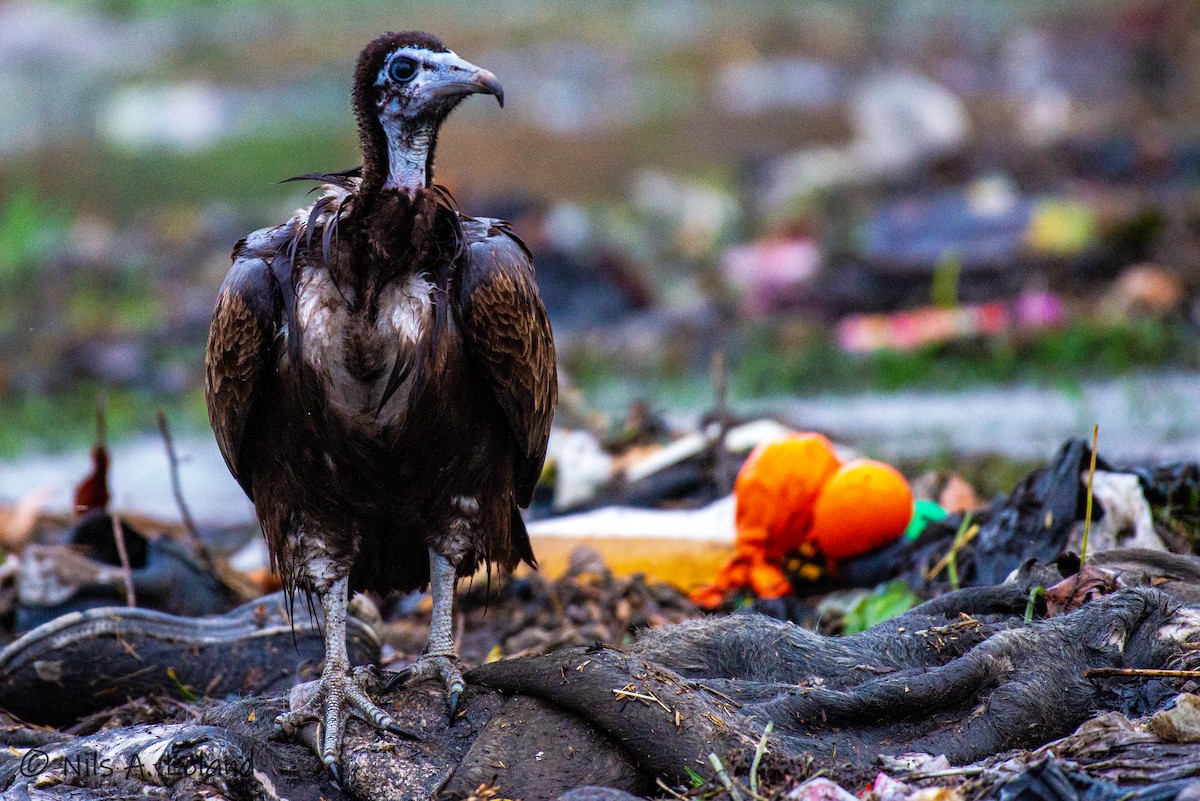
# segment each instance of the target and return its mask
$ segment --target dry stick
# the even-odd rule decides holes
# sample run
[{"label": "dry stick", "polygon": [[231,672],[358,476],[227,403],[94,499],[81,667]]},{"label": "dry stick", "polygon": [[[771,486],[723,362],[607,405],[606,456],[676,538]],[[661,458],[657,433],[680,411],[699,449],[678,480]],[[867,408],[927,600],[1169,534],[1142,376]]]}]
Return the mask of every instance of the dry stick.
[{"label": "dry stick", "polygon": [[967,776],[979,775],[985,772],[985,768],[974,766],[963,766],[959,767],[925,772],[916,772],[907,774],[903,777],[909,781],[916,781],[930,779],[943,778],[962,775]]},{"label": "dry stick", "polygon": [[966,541],[966,536],[971,530],[972,514],[967,512],[956,535],[951,548],[947,556],[947,567],[951,588],[956,591],[961,587],[957,566],[957,553]]},{"label": "dry stick", "polygon": [[715,455],[714,470],[718,494],[724,496],[733,490],[733,476],[726,444],[726,437],[731,424],[728,406],[728,368],[724,351],[718,350],[712,355],[711,368],[711,377],[715,399],[715,409],[717,420],[717,433],[715,441]]},{"label": "dry stick", "polygon": [[977,536],[981,527],[977,525],[970,525],[972,517],[971,513],[967,513],[951,545],[950,549],[926,574],[926,580],[932,580],[954,560],[956,562],[957,552]]},{"label": "dry stick", "polygon": [[1097,456],[1098,422],[1093,429],[1093,439],[1087,487],[1085,518],[1085,527],[1081,546],[1080,567],[1086,562],[1088,540],[1093,506],[1093,484],[1096,467]]},{"label": "dry stick", "polygon": [[1121,677],[1170,678],[1200,678],[1200,670],[1145,669],[1141,668],[1091,668],[1084,671],[1084,678]]},{"label": "dry stick", "polygon": [[656,785],[675,798],[683,801],[687,801],[687,797],[670,788],[663,782],[661,778],[656,778]]},{"label": "dry stick", "polygon": [[122,572],[127,604],[130,607],[136,607],[136,600],[132,576],[132,569],[128,554],[122,525],[119,518],[115,514],[111,516],[114,541],[122,568]]},{"label": "dry stick", "polygon": [[199,556],[202,552],[198,529],[186,503],[183,497],[179,475],[179,460],[177,456],[165,413],[161,408],[157,412],[158,427],[163,440],[169,461],[170,477],[173,494],[187,533],[187,545],[193,556]]}]

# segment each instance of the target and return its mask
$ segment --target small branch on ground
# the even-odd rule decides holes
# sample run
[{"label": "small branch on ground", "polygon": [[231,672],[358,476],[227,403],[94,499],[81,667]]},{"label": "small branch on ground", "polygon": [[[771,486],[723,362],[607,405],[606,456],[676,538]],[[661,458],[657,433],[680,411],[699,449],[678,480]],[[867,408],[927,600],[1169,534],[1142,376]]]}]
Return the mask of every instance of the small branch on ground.
[{"label": "small branch on ground", "polygon": [[734,801],[743,801],[743,797],[733,782],[720,758],[714,753],[709,753],[708,760],[716,772],[718,778],[721,782]]},{"label": "small branch on ground", "polygon": [[160,408],[157,412],[158,427],[168,456],[172,491],[187,533],[187,546],[194,557],[202,556],[203,550],[197,527],[183,496],[179,474],[179,461],[164,411]]},{"label": "small branch on ground", "polygon": [[1200,670],[1147,669],[1139,668],[1091,668],[1084,671],[1084,678],[1127,677],[1162,678],[1177,678],[1200,679]]},{"label": "small branch on ground", "polygon": [[724,351],[719,349],[712,355],[711,370],[711,378],[714,394],[717,431],[713,444],[714,452],[714,478],[718,495],[723,496],[733,491],[734,477],[726,444],[726,439],[731,423],[728,402],[728,367]]},{"label": "small branch on ground", "polygon": [[114,514],[111,518],[114,540],[121,565],[127,605],[131,607],[136,607],[136,599],[132,577],[132,570],[124,536],[123,526],[118,516]]}]

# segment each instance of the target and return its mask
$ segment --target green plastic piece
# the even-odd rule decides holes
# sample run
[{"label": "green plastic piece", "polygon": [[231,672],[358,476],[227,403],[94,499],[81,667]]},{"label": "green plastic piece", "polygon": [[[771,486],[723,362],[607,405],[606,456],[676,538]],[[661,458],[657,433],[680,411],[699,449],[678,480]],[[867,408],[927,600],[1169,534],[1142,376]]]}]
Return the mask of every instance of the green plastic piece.
[{"label": "green plastic piece", "polygon": [[915,502],[913,515],[903,535],[905,540],[910,541],[914,540],[922,533],[929,522],[936,522],[945,519],[948,515],[945,509],[932,500],[922,499]]}]

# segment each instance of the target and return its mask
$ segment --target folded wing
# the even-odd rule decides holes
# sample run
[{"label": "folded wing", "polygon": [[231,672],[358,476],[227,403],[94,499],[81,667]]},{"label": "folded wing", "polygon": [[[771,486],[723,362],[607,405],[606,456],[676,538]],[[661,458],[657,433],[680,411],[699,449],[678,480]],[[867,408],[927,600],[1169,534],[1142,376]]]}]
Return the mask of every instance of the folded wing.
[{"label": "folded wing", "polygon": [[549,321],[538,291],[531,254],[502,221],[462,218],[469,256],[460,274],[457,289],[459,315],[469,355],[484,374],[494,396],[505,415],[517,444],[518,455],[513,468],[517,504],[528,507],[543,466],[557,392],[556,360]]}]

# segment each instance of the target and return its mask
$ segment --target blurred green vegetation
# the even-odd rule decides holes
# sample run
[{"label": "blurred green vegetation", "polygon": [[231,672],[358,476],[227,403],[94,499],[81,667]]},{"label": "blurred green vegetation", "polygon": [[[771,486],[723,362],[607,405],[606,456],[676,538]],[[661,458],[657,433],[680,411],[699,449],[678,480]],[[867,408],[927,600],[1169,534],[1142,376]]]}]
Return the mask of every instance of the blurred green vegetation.
[{"label": "blurred green vegetation", "polygon": [[898,616],[920,603],[921,599],[915,595],[904,581],[896,580],[876,588],[871,594],[861,599],[845,616],[842,633],[848,635],[860,633],[877,624]]},{"label": "blurred green vegetation", "polygon": [[951,389],[974,384],[1005,384],[1025,381],[1046,384],[1074,384],[1086,378],[1102,378],[1142,370],[1147,371],[1166,367],[1193,368],[1200,366],[1200,344],[1191,328],[1182,322],[1146,319],[1112,324],[1081,321],[1030,336],[998,337],[927,346],[913,351],[883,350],[868,354],[850,355],[840,351],[830,337],[819,334],[801,346],[787,349],[773,345],[770,331],[757,331],[736,365],[734,384],[738,393],[745,397],[801,392],[808,393],[872,390],[894,391],[913,388]]},{"label": "blurred green vegetation", "polygon": [[[68,216],[38,204],[30,187],[37,186],[39,197],[78,198],[83,210],[100,214],[120,225],[128,225],[144,215],[187,204],[231,202],[242,208],[258,206],[273,209],[301,202],[310,185],[300,184],[280,186],[279,181],[307,172],[346,169],[359,163],[356,140],[350,133],[317,129],[220,141],[208,148],[192,153],[158,150],[129,151],[111,147],[95,147],[83,151],[71,148],[6,161],[2,174],[8,186],[18,186],[7,205],[15,207],[8,213],[0,212],[0,244],[8,244],[7,236],[25,236],[26,250],[59,242]],[[0,274],[6,270],[6,255],[0,255]],[[57,165],[52,172],[44,168],[49,160]],[[238,188],[235,197],[230,197],[230,187]]]},{"label": "blurred green vegetation", "polygon": [[96,402],[103,397],[108,437],[112,442],[154,429],[157,409],[163,409],[177,433],[205,433],[208,426],[206,409],[202,388],[197,388],[181,394],[165,396],[146,392],[118,390],[88,383],[50,396],[39,393],[15,393],[0,398],[0,419],[5,421],[0,427],[0,458],[9,458],[32,451],[58,451],[85,447],[95,439]]},{"label": "blurred green vegetation", "polygon": [[[1183,321],[1143,319],[1119,323],[1078,321],[1059,329],[1028,335],[972,340],[927,346],[913,351],[883,350],[867,354],[848,354],[839,349],[830,332],[816,331],[798,342],[780,343],[777,329],[766,325],[749,331],[740,343],[729,348],[732,397],[739,400],[788,395],[845,394],[864,391],[951,390],[980,385],[1035,383],[1078,392],[1082,381],[1157,370],[1200,368],[1200,342],[1193,328]],[[581,347],[565,356],[565,367],[578,388],[603,407],[617,407],[634,397],[661,399],[662,406],[689,405],[702,407],[711,402],[711,385],[705,372],[687,364],[667,348],[659,359],[642,368]]]},{"label": "blurred green vegetation", "polygon": [[[434,8],[415,0],[351,0],[331,13],[329,5],[310,0],[65,0],[63,5],[104,18],[173,17],[178,32],[171,50],[148,59],[143,67],[99,80],[89,94],[100,98],[114,88],[199,81],[224,89],[283,92],[273,98],[306,97],[313,117],[269,123],[278,106],[254,106],[254,121],[192,153],[154,147],[130,151],[106,142],[93,115],[76,114],[34,151],[17,151],[0,162],[0,346],[8,347],[11,361],[63,365],[28,379],[0,360],[0,455],[23,447],[73,447],[91,440],[97,394],[106,394],[113,435],[153,428],[154,410],[162,405],[183,428],[208,427],[199,387],[167,395],[74,382],[67,375],[71,367],[47,354],[73,353],[71,348],[90,339],[149,340],[147,363],[191,366],[192,381],[202,363],[202,332],[171,330],[186,290],[210,287],[214,297],[225,258],[237,237],[309,201],[307,185],[276,182],[309,171],[341,170],[359,162],[347,91],[313,77],[345,74],[363,38],[388,26],[434,29],[467,53],[494,52],[556,42],[585,49],[601,42],[617,45],[614,69],[626,58],[638,66],[632,74],[659,76],[642,86],[642,104],[656,113],[623,117],[622,128],[584,135],[549,168],[524,169],[539,143],[556,142],[518,117],[488,118],[489,159],[525,188],[541,173],[567,176],[560,179],[574,201],[617,191],[625,200],[607,205],[602,226],[605,241],[644,265],[658,287],[697,281],[707,291],[716,282],[714,260],[723,247],[745,234],[738,213],[711,229],[680,228],[672,213],[661,218],[632,202],[623,182],[634,166],[649,165],[713,190],[714,197],[735,197],[746,154],[785,152],[802,143],[838,141],[847,134],[844,123],[809,112],[769,117],[732,140],[697,97],[709,97],[713,64],[730,59],[740,48],[763,41],[762,55],[791,51],[791,39],[807,32],[841,31],[849,40],[904,16],[901,2],[740,3],[724,21],[712,5],[696,16],[696,32],[665,40],[655,20],[674,14],[674,6],[615,0],[591,4],[501,3],[479,15],[475,4],[451,0]],[[1078,389],[1083,380],[1156,369],[1200,368],[1194,332],[1181,322],[1075,323],[1056,332],[847,356],[827,331],[812,327],[800,337],[769,320],[721,337],[730,365],[734,401],[776,395],[955,388],[1030,381]],[[706,408],[713,399],[706,361],[713,345],[697,335],[656,343],[653,354],[601,353],[586,346],[560,350],[567,373],[592,404],[622,411],[632,396],[654,399],[655,406]],[[98,221],[115,238],[104,262],[62,255],[74,247],[76,224]],[[953,304],[961,265],[950,259],[941,273],[935,297],[942,304]],[[1049,6],[1100,7],[1098,0],[1058,0]],[[840,49],[796,40],[821,58]],[[597,165],[590,174],[566,169],[572,160]],[[506,155],[503,136],[515,137],[520,146]],[[808,207],[792,210],[797,220],[815,212]],[[195,232],[209,225],[208,241]]]},{"label": "blurred green vegetation", "polygon": [[18,185],[0,205],[0,293],[9,296],[23,287],[38,264],[53,252],[63,237],[71,215],[41,200],[31,187]]}]

